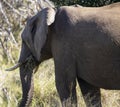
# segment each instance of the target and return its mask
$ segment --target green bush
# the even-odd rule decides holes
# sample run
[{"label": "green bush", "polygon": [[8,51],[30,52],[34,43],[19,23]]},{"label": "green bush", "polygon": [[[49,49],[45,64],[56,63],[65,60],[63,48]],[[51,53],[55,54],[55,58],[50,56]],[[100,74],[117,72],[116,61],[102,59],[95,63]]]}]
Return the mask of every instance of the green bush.
[{"label": "green bush", "polygon": [[96,7],[106,5],[117,2],[120,2],[120,0],[50,0],[52,1],[57,5],[59,6],[64,5],[69,5],[78,4],[84,6],[98,6]]}]

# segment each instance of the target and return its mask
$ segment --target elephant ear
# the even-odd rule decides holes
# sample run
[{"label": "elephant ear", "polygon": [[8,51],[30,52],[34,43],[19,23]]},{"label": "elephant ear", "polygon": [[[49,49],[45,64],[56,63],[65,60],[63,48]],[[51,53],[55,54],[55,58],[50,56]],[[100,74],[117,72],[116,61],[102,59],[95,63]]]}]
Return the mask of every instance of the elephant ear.
[{"label": "elephant ear", "polygon": [[23,33],[24,35],[23,39],[24,38],[27,45],[36,59],[39,61],[40,61],[41,51],[41,50],[45,43],[47,38],[48,30],[48,26],[49,26],[54,22],[55,18],[55,10],[52,8],[45,8],[36,15],[29,20],[28,21],[25,29],[24,30],[25,33]]}]

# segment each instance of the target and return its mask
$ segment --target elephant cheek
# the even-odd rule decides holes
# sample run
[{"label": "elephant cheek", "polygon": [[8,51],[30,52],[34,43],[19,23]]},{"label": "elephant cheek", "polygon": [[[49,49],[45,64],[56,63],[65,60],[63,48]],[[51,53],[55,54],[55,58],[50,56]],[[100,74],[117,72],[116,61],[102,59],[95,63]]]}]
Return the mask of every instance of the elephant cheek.
[{"label": "elephant cheek", "polygon": [[19,107],[28,107],[30,104],[32,100],[34,88],[33,75],[34,75],[33,71],[34,70],[29,68],[31,67],[24,65],[23,64],[20,68],[20,75],[22,86],[22,91],[23,95],[22,93],[22,99],[20,103]]},{"label": "elephant cheek", "polygon": [[29,49],[26,45],[27,44],[22,44],[22,48],[21,49],[19,61],[20,63],[24,63],[27,58],[31,55],[31,51]]}]

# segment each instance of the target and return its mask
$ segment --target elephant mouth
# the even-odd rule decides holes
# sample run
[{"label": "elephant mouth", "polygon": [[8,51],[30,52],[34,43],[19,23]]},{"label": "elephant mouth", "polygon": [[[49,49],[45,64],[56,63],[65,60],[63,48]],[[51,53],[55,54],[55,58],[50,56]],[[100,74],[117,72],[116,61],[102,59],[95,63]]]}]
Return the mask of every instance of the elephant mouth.
[{"label": "elephant mouth", "polygon": [[38,63],[32,55],[29,56],[29,58],[28,56],[24,62],[19,62],[13,66],[7,69],[4,70],[7,71],[12,71],[20,67],[25,64],[29,64],[32,63],[33,64],[34,62],[34,67],[36,65],[37,67]]}]

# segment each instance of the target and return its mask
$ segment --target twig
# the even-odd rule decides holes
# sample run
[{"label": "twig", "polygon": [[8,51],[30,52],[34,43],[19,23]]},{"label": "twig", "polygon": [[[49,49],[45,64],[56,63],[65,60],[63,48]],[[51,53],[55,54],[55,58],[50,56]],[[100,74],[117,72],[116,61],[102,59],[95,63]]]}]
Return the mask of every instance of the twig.
[{"label": "twig", "polygon": [[13,35],[13,34],[10,29],[4,29],[7,31],[8,35],[10,35],[11,38],[16,46],[18,46],[18,45]]},{"label": "twig", "polygon": [[0,37],[0,41],[3,51],[3,53],[7,56],[8,56],[5,48],[1,39]]},{"label": "twig", "polygon": [[4,1],[4,3],[8,5],[15,13],[25,18],[25,16],[21,14],[19,14],[21,13],[17,10],[5,0]]},{"label": "twig", "polygon": [[7,16],[6,15],[5,11],[3,11],[3,10],[1,2],[0,3],[0,8],[1,12],[3,15],[8,25],[11,25],[9,21]]}]

